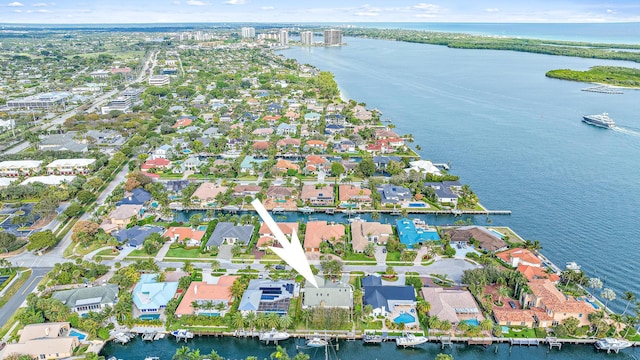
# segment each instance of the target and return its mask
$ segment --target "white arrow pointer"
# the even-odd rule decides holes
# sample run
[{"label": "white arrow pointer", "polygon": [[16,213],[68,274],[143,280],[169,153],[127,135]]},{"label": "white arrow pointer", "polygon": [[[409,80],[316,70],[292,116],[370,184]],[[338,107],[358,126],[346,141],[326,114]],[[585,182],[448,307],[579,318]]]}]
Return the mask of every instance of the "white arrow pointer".
[{"label": "white arrow pointer", "polygon": [[318,286],[315,277],[312,272],[310,266],[296,232],[295,229],[292,234],[291,242],[289,242],[279,227],[258,199],[254,199],[251,204],[282,246],[282,248],[272,246],[268,248],[271,250],[301,275],[310,283],[318,289]]}]

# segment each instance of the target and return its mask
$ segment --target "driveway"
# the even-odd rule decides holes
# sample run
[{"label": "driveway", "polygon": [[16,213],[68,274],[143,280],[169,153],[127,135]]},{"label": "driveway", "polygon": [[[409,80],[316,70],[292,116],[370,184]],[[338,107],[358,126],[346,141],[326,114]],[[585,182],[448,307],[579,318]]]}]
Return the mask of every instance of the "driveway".
[{"label": "driveway", "polygon": [[386,261],[386,252],[384,252],[385,246],[376,246],[375,249],[375,258],[378,266],[384,266]]}]

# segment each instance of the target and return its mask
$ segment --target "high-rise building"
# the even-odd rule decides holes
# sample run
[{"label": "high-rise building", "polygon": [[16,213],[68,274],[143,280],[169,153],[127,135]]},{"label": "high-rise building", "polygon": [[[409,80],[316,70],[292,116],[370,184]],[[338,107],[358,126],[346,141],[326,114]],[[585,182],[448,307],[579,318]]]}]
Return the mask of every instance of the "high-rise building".
[{"label": "high-rise building", "polygon": [[244,38],[255,38],[255,28],[251,27],[242,27],[241,30],[241,37]]},{"label": "high-rise building", "polygon": [[304,31],[300,32],[300,40],[303,45],[313,45],[314,41],[314,35],[312,31]]},{"label": "high-rise building", "polygon": [[281,29],[279,32],[279,42],[281,46],[285,46],[288,45],[289,37],[288,32],[289,31],[285,29]]},{"label": "high-rise building", "polygon": [[324,33],[324,42],[325,46],[338,46],[342,44],[342,35],[341,30],[331,29],[329,30],[325,30]]}]

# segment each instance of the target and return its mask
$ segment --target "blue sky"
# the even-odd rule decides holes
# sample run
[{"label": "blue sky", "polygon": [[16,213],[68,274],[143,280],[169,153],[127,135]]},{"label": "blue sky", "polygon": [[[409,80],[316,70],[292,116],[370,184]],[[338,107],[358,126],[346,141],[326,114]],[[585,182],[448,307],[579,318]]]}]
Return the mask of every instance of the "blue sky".
[{"label": "blue sky", "polygon": [[517,22],[640,22],[640,0],[536,0],[532,1],[510,0],[443,0],[422,2],[401,0],[389,1],[321,0],[317,1],[297,0],[86,0],[59,0],[53,1],[19,0],[0,2],[0,23],[147,23],[170,22],[279,22],[293,23],[314,22]]}]

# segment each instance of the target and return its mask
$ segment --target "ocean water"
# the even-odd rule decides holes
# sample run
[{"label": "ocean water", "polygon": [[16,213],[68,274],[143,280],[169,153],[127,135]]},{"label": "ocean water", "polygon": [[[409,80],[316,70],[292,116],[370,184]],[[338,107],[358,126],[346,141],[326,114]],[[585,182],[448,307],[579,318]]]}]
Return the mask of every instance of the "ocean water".
[{"label": "ocean water", "polygon": [[[586,69],[595,65],[639,66],[633,63],[551,56],[505,51],[451,49],[441,46],[366,39],[346,38],[348,46],[328,48],[293,48],[280,52],[285,56],[333,72],[344,96],[382,110],[384,118],[390,118],[400,133],[412,133],[422,149],[420,156],[438,162],[452,162],[451,172],[461,176],[461,182],[470,184],[484,205],[491,209],[510,209],[513,216],[492,216],[493,225],[508,225],[526,239],[540,240],[544,248],[542,252],[560,266],[569,261],[577,261],[590,276],[598,276],[621,297],[624,291],[633,291],[640,296],[640,287],[634,276],[640,258],[638,250],[640,207],[640,90],[625,90],[623,95],[610,95],[580,91],[588,84],[549,79],[544,76],[547,70],[561,68]],[[608,112],[621,128],[612,131],[589,126],[581,122],[582,115]],[[627,303],[619,299],[610,303],[611,308],[621,311]]]}]

